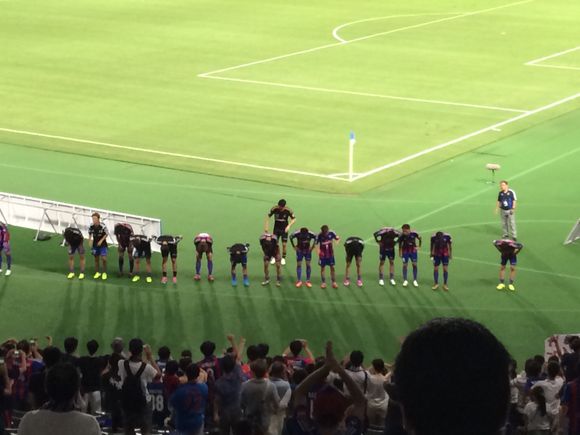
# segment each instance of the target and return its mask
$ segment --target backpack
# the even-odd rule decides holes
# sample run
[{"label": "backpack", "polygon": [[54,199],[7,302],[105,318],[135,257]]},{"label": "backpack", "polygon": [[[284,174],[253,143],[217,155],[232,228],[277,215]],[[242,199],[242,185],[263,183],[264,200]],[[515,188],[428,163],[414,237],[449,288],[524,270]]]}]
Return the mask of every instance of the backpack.
[{"label": "backpack", "polygon": [[140,412],[147,406],[145,395],[143,391],[140,378],[146,367],[146,364],[142,362],[138,371],[134,374],[131,372],[128,359],[124,363],[126,375],[121,391],[121,404],[124,411],[128,413],[135,413]]}]

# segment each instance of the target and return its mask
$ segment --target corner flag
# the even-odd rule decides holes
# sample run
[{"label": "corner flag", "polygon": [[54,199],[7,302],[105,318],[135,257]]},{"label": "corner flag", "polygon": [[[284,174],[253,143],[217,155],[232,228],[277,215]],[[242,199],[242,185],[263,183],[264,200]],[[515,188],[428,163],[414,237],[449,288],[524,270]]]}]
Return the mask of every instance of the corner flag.
[{"label": "corner flag", "polygon": [[355,134],[352,130],[350,133],[350,140],[349,142],[350,146],[354,146],[356,142],[356,139]]}]

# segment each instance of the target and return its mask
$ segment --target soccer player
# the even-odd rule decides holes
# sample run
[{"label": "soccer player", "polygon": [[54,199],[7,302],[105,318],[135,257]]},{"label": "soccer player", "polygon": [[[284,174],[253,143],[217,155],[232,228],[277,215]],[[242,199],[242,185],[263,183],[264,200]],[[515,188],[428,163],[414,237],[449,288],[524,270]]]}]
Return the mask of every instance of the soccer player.
[{"label": "soccer player", "polygon": [[67,276],[68,279],[73,279],[75,275],[74,268],[74,256],[75,252],[78,253],[80,261],[80,267],[79,280],[83,280],[85,277],[85,259],[84,238],[81,231],[77,228],[69,227],[64,230],[64,237],[65,243],[68,247],[68,256],[69,272]]},{"label": "soccer player", "polygon": [[236,243],[229,247],[227,249],[230,255],[231,269],[231,278],[232,286],[237,287],[236,267],[238,263],[242,265],[243,279],[243,284],[246,288],[250,285],[248,276],[247,267],[247,254],[249,250],[249,244]]},{"label": "soccer player", "polygon": [[132,276],[133,272],[134,265],[133,252],[133,247],[131,243],[132,238],[133,234],[133,230],[131,226],[127,223],[117,223],[114,228],[114,234],[116,238],[118,245],[118,251],[119,277],[123,276],[124,256],[126,251],[129,262],[129,276]]},{"label": "soccer player", "polygon": [[194,280],[199,281],[201,278],[200,271],[201,273],[201,266],[202,258],[205,253],[207,261],[208,277],[208,281],[212,282],[214,281],[213,270],[213,240],[210,234],[206,233],[200,233],[194,237],[194,243],[196,251],[196,262]]},{"label": "soccer player", "polygon": [[338,284],[336,283],[334,250],[333,243],[340,241],[340,237],[333,231],[329,229],[328,225],[323,225],[320,232],[317,236],[316,242],[318,247],[319,264],[321,268],[321,288],[325,289],[327,287],[326,282],[325,270],[326,266],[330,266],[330,274],[333,288],[338,288]]},{"label": "soccer player", "polygon": [[11,276],[11,265],[12,259],[10,245],[10,234],[7,225],[3,223],[0,223],[0,274],[2,271],[2,252],[4,252],[6,259],[7,265],[7,269],[4,276]]},{"label": "soccer player", "polygon": [[515,291],[514,281],[516,276],[517,254],[522,250],[523,246],[521,243],[506,238],[499,240],[494,240],[493,243],[496,248],[501,254],[501,263],[499,275],[499,283],[496,288],[503,291],[506,287],[505,282],[505,271],[508,260],[510,264],[510,272],[508,288],[511,291]]},{"label": "soccer player", "polygon": [[156,242],[161,246],[162,262],[162,278],[161,283],[165,285],[168,281],[167,274],[167,262],[170,255],[171,257],[172,268],[173,276],[172,281],[175,285],[177,282],[177,267],[176,263],[177,255],[177,244],[182,240],[182,236],[162,235],[156,238]]},{"label": "soccer player", "polygon": [[151,255],[152,257],[151,244],[152,238],[145,235],[132,235],[131,240],[131,244],[133,248],[132,258],[134,259],[134,274],[132,278],[132,282],[138,282],[140,279],[140,259],[145,258],[146,264],[146,283],[152,283],[151,268]]},{"label": "soccer player", "polygon": [[347,238],[344,245],[346,253],[346,265],[345,278],[343,283],[346,287],[350,285],[350,280],[349,276],[350,268],[353,259],[354,257],[357,271],[357,286],[362,288],[363,284],[361,270],[362,255],[364,248],[364,240],[359,237],[354,236]]},{"label": "soccer player", "polygon": [[421,247],[422,240],[420,236],[416,231],[412,230],[409,224],[404,224],[402,227],[402,233],[399,237],[398,241],[399,247],[399,255],[403,261],[403,287],[408,287],[407,272],[409,259],[412,263],[413,275],[413,286],[418,287],[419,285],[417,281],[417,253],[418,247]]},{"label": "soccer player", "polygon": [[[105,225],[100,220],[100,214],[96,212],[92,214],[92,225],[89,226],[89,242],[92,246],[92,255],[94,256],[95,268],[95,273],[93,277],[95,279],[101,278],[103,280],[107,280],[107,239],[109,233]],[[102,273],[100,267],[100,260],[102,264]]]},{"label": "soccer player", "polygon": [[439,286],[439,266],[443,264],[443,285],[442,287],[444,291],[448,291],[449,289],[447,285],[448,279],[448,269],[449,261],[452,257],[452,239],[450,235],[443,232],[439,231],[431,236],[430,252],[434,267],[434,285],[432,286],[432,290],[437,290]]},{"label": "soccer player", "polygon": [[272,258],[275,260],[276,268],[276,286],[281,286],[281,258],[278,243],[278,239],[275,234],[264,233],[259,240],[264,255],[263,259],[264,265],[264,280],[261,284],[264,286],[270,283],[269,270],[269,264]]},{"label": "soccer player", "polygon": [[[296,219],[292,210],[286,207],[286,200],[282,199],[278,201],[277,206],[272,207],[265,220],[265,227],[264,232],[269,233],[269,221],[272,216],[274,216],[274,225],[273,234],[277,236],[278,239],[282,241],[282,255],[281,264],[286,265],[286,254],[288,237],[288,233],[292,225],[295,223]],[[275,258],[271,258],[271,264],[275,264]]]},{"label": "soccer player", "polygon": [[384,276],[384,269],[385,261],[388,257],[389,263],[389,272],[390,284],[394,286],[396,282],[394,279],[394,269],[395,247],[401,232],[391,227],[384,227],[377,231],[373,235],[375,240],[379,245],[379,257],[380,261],[379,266],[379,285],[383,286],[385,285]]},{"label": "soccer player", "polygon": [[295,286],[299,289],[302,285],[302,261],[304,260],[306,264],[306,286],[309,288],[313,287],[310,280],[311,276],[311,265],[312,251],[315,247],[317,235],[310,231],[307,227],[303,227],[299,230],[294,232],[290,237],[291,244],[296,251],[297,265],[297,280]]}]

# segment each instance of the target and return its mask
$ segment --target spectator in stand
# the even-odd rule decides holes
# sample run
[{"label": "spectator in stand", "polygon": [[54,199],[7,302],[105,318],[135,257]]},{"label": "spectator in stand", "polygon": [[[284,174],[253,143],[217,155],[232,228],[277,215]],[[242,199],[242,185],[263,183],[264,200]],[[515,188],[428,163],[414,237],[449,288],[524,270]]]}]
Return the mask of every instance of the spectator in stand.
[{"label": "spectator in stand", "polygon": [[566,339],[570,348],[572,352],[563,354],[556,337],[553,337],[553,342],[555,342],[558,355],[561,360],[561,364],[565,377],[567,383],[577,378],[578,374],[580,374],[577,370],[578,363],[580,362],[580,337],[576,336],[571,336]]},{"label": "spectator in stand", "polygon": [[530,358],[525,361],[524,371],[518,375],[515,381],[515,384],[518,389],[518,402],[517,409],[523,419],[525,405],[529,402],[529,392],[533,385],[540,380],[541,368],[537,361],[532,358]]},{"label": "spectator in stand", "polygon": [[287,372],[285,362],[277,361],[271,365],[269,378],[276,388],[278,396],[280,399],[279,406],[272,416],[268,432],[269,435],[277,435],[281,434],[288,406],[291,398],[292,392],[290,384],[287,380]]},{"label": "spectator in stand", "polygon": [[124,416],[124,426],[126,435],[131,435],[135,434],[135,428],[141,428],[141,434],[150,434],[152,423],[152,408],[151,397],[147,389],[147,384],[152,382],[156,377],[160,377],[161,373],[157,365],[152,356],[151,350],[149,346],[144,344],[142,340],[138,338],[134,338],[129,343],[129,350],[131,354],[129,360],[121,360],[118,364],[118,371],[122,385],[121,392],[121,399]]},{"label": "spectator in stand", "polygon": [[101,431],[98,423],[94,417],[80,412],[74,409],[75,398],[79,395],[80,378],[77,369],[70,364],[60,364],[53,367],[47,372],[45,387],[50,401],[44,409],[29,412],[22,418],[18,431],[19,435],[44,435],[48,434],[69,435],[100,435]]},{"label": "spectator in stand", "polygon": [[[292,370],[300,369],[304,369],[310,364],[314,364],[314,357],[310,349],[309,349],[307,340],[293,340],[286,349],[283,353],[287,366]],[[300,354],[303,350],[306,354],[306,358]]]},{"label": "spectator in stand", "polygon": [[5,363],[3,357],[0,361],[0,434],[4,434],[4,430],[7,424],[10,420],[7,423],[5,420],[7,416],[7,411],[9,411],[9,400],[10,390],[9,386],[10,382],[7,372]]},{"label": "spectator in stand", "polygon": [[62,353],[57,347],[49,346],[44,349],[44,361],[45,367],[39,372],[32,375],[29,384],[29,402],[33,409],[38,409],[49,400],[45,387],[46,372],[61,361]]},{"label": "spectator in stand", "polygon": [[401,404],[407,431],[414,435],[495,435],[505,423],[510,399],[509,372],[509,355],[502,343],[488,330],[480,324],[470,320],[451,318],[440,318],[431,320],[410,334],[403,343],[395,364],[394,380],[397,399]]},{"label": "spectator in stand", "polygon": [[519,392],[517,382],[518,377],[517,372],[517,360],[511,359],[509,370],[510,386],[510,405],[507,425],[505,435],[511,435],[516,433],[518,427],[524,426],[523,416],[518,409]]},{"label": "spectator in stand", "polygon": [[107,359],[107,366],[104,373],[103,372],[102,382],[104,393],[104,408],[111,414],[112,426],[112,432],[115,434],[122,425],[121,394],[120,390],[122,385],[120,376],[119,375],[119,362],[124,360],[120,353],[112,353]]},{"label": "spectator in stand", "polygon": [[[567,382],[564,388],[561,400],[561,417],[567,417],[568,429],[568,435],[580,435],[580,375],[576,378]],[[576,372],[580,373],[580,363],[578,363],[575,370]]]},{"label": "spectator in stand", "polygon": [[367,391],[366,395],[367,401],[367,418],[369,426],[375,428],[383,428],[385,424],[385,420],[389,402],[389,397],[385,389],[385,385],[389,378],[387,369],[382,359],[376,359],[372,361],[372,366],[368,372],[369,374]]},{"label": "spectator in stand", "polygon": [[554,421],[557,422],[557,417],[560,407],[560,392],[564,385],[564,380],[561,374],[561,369],[558,362],[551,360],[547,366],[547,379],[537,382],[533,387],[540,387],[543,389],[548,411],[553,417]]},{"label": "spectator in stand", "polygon": [[12,382],[11,395],[11,401],[13,409],[25,411],[30,409],[28,401],[28,390],[29,380],[32,373],[32,366],[33,360],[30,356],[30,346],[27,340],[13,343],[14,347],[7,352],[6,359],[6,365],[9,378]]},{"label": "spectator in stand", "polygon": [[542,387],[535,385],[530,391],[529,396],[531,400],[525,407],[524,412],[527,434],[530,435],[549,435],[551,432],[551,427],[553,418],[552,414],[548,412],[544,391]]},{"label": "spectator in stand", "polygon": [[260,349],[255,345],[249,345],[246,352],[247,362],[244,364],[242,364],[242,371],[246,380],[252,378],[253,374],[251,370],[251,364],[259,359],[260,359]]},{"label": "spectator in stand", "polygon": [[176,390],[181,384],[179,377],[177,374],[179,370],[179,366],[178,362],[172,360],[167,362],[167,364],[165,368],[165,372],[163,378],[163,389],[164,393],[165,403],[168,403],[170,398]]},{"label": "spectator in stand", "polygon": [[262,359],[256,359],[250,366],[253,377],[242,385],[241,390],[241,407],[244,418],[252,424],[254,435],[263,435],[267,434],[272,415],[278,408],[280,400],[275,385],[266,378],[267,370],[266,362]]},{"label": "spectator in stand", "polygon": [[[365,368],[363,367],[364,355],[361,351],[355,350],[350,355],[348,361],[346,361],[345,366],[347,374],[351,376],[357,385],[363,392],[366,396],[368,390],[369,374]],[[348,391],[344,392],[348,395],[351,393]]]},{"label": "spectator in stand", "polygon": [[125,352],[124,347],[124,343],[123,338],[119,337],[115,337],[112,342],[111,345],[112,354],[118,354],[121,358],[122,359],[127,359],[129,355]]},{"label": "spectator in stand", "polygon": [[75,337],[67,337],[64,341],[64,349],[65,353],[63,354],[61,359],[62,363],[67,363],[71,364],[76,367],[78,364],[79,357],[76,353],[78,346],[78,339]]},{"label": "spectator in stand", "polygon": [[240,364],[236,360],[234,356],[230,354],[226,354],[222,359],[222,376],[216,381],[215,390],[215,395],[213,409],[213,419],[218,424],[219,430],[221,435],[230,435],[233,428],[241,418],[241,387],[243,380],[243,376]]},{"label": "spectator in stand", "polygon": [[158,349],[158,358],[156,362],[161,372],[164,373],[166,368],[167,363],[170,361],[171,357],[171,352],[168,346],[163,346]]},{"label": "spectator in stand", "polygon": [[188,381],[186,384],[179,386],[170,399],[170,405],[174,419],[175,427],[180,435],[203,435],[204,431],[204,419],[208,396],[208,389],[206,384],[197,381],[200,375],[200,367],[196,364],[190,364],[186,369],[186,373]]},{"label": "spectator in stand", "polygon": [[[317,433],[321,435],[331,435],[343,433],[354,435],[362,434],[364,425],[366,401],[364,395],[353,379],[338,362],[333,353],[332,342],[328,342],[326,346],[326,357],[323,365],[311,374],[299,384],[295,391],[296,401],[302,402],[318,387],[312,406],[313,412],[312,427],[302,426],[310,424],[306,419],[294,416],[287,421],[285,428],[285,435],[296,435],[303,434],[305,429],[310,433]],[[332,371],[343,381],[350,393],[350,400],[340,391],[333,386],[325,383],[326,379]],[[345,429],[339,429],[342,425]]]},{"label": "spectator in stand", "polygon": [[104,370],[104,361],[102,357],[96,356],[99,346],[97,340],[90,340],[86,346],[89,355],[80,357],[77,363],[81,373],[81,392],[83,396],[84,404],[83,411],[93,414],[98,414],[102,412],[101,405],[101,376]]}]

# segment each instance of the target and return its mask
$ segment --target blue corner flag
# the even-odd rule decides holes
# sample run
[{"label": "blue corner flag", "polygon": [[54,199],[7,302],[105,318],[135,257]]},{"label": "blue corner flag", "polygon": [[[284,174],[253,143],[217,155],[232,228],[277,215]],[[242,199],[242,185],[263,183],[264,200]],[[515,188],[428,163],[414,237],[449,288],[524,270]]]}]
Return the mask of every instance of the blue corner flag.
[{"label": "blue corner flag", "polygon": [[350,133],[350,140],[349,142],[351,146],[354,146],[356,142],[356,139],[355,134],[352,130]]}]

